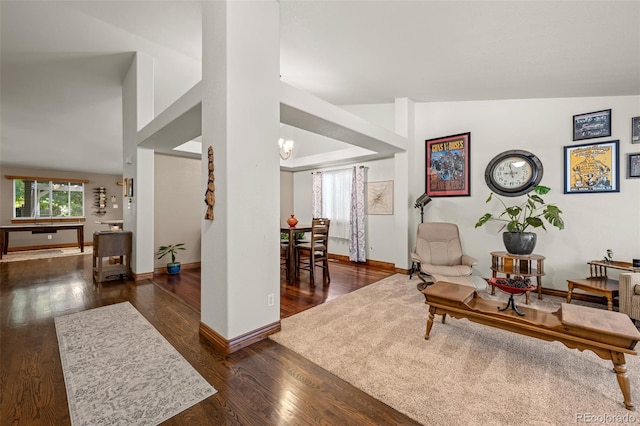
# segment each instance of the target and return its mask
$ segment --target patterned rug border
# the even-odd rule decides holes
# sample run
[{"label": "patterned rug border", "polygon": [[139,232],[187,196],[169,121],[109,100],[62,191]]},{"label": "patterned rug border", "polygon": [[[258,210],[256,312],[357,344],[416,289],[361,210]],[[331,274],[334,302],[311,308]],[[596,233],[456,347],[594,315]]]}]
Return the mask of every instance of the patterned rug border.
[{"label": "patterned rug border", "polygon": [[130,302],[123,302],[54,318],[72,425],[158,425],[217,392]]},{"label": "patterned rug border", "polygon": [[34,250],[14,251],[4,254],[2,259],[0,259],[0,263],[9,262],[15,262],[32,260],[49,259],[58,257],[62,257],[86,255],[92,254],[92,246],[86,246],[83,253],[76,247],[68,248],[54,248]]}]

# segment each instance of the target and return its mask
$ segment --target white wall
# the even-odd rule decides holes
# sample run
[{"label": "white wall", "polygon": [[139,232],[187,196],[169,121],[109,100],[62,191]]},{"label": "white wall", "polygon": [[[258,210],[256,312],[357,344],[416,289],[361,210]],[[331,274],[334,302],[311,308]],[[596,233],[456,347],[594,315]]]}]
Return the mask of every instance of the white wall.
[{"label": "white wall", "polygon": [[[566,290],[566,279],[588,276],[587,260],[602,258],[608,248],[613,249],[615,259],[625,260],[640,257],[640,179],[626,179],[627,153],[640,150],[639,146],[631,144],[631,117],[640,115],[640,97],[611,97],[432,103],[416,104],[416,126],[418,161],[424,162],[424,139],[471,131],[471,197],[439,197],[426,207],[425,220],[456,222],[460,228],[465,251],[479,260],[478,272],[483,276],[490,276],[490,251],[504,250],[498,223],[493,223],[478,229],[473,228],[478,218],[486,212],[501,212],[497,203],[484,204],[490,192],[484,181],[485,167],[494,156],[508,149],[524,149],[537,155],[543,163],[544,175],[541,184],[551,187],[552,191],[544,197],[545,201],[557,204],[563,212],[566,228],[562,231],[549,226],[547,231],[537,229],[538,241],[535,252],[546,257],[545,264],[546,275],[543,279],[543,286]],[[620,193],[563,194],[563,146],[620,139]],[[572,142],[572,116],[577,114],[612,108],[612,137]],[[412,192],[416,196],[424,192],[424,174],[421,181],[413,182]],[[525,200],[524,196],[511,199],[503,197],[507,202]],[[424,163],[419,170],[424,171]]]},{"label": "white wall", "polygon": [[[180,243],[185,243],[185,250],[178,253],[175,259],[183,264],[200,262],[201,252],[200,220],[201,206],[204,202],[204,194],[200,188],[201,160],[160,154],[154,154],[154,186],[155,190],[154,199],[154,238],[156,251],[159,246]],[[160,260],[154,255],[154,268],[163,268],[171,259],[167,256]]]},{"label": "white wall", "polygon": [[293,173],[288,171],[280,171],[280,221],[281,225],[285,225],[288,218],[294,213],[293,196],[293,190],[294,186]]},{"label": "white wall", "polygon": [[[626,179],[627,153],[640,152],[640,145],[631,144],[631,117],[640,115],[640,96],[575,98],[419,103],[415,104],[415,157],[409,160],[415,163],[416,176],[409,176],[409,193],[414,199],[425,192],[425,139],[471,131],[471,197],[438,197],[425,208],[425,221],[444,221],[457,223],[460,228],[464,251],[480,260],[475,274],[490,277],[490,252],[504,250],[497,223],[475,229],[476,220],[486,212],[499,212],[497,204],[484,204],[490,192],[484,181],[485,166],[496,155],[509,149],[524,149],[537,155],[543,163],[544,175],[541,184],[551,187],[552,191],[543,199],[556,204],[563,210],[566,227],[563,232],[553,227],[538,231],[538,242],[535,252],[546,257],[543,286],[566,290],[566,279],[588,276],[587,260],[601,258],[610,247],[616,259],[629,261],[640,256],[640,179]],[[620,193],[563,194],[563,146],[610,140],[620,140]],[[572,141],[572,115],[612,108],[612,137],[578,141]],[[367,247],[374,246],[374,250],[366,255],[369,259],[392,262],[393,257],[384,250],[384,241],[392,231],[392,221],[386,222],[385,218],[368,216],[369,229]],[[304,218],[311,215],[310,198],[311,177],[308,171],[294,174],[294,199],[296,214]],[[345,106],[350,111],[391,129],[393,107],[388,105]],[[393,179],[393,165],[386,166],[383,160],[369,163],[368,181]],[[411,228],[419,223],[419,211],[413,209],[409,214]],[[341,246],[334,243],[329,251],[337,253]],[[519,201],[526,197],[517,197],[505,201]],[[409,243],[410,248],[415,244],[414,236]]]}]

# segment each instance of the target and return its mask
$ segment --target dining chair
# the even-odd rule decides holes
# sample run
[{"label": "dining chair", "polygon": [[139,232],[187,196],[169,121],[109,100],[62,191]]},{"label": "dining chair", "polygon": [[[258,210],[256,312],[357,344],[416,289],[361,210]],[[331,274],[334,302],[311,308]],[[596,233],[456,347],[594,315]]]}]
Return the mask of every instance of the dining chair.
[{"label": "dining chair", "polygon": [[330,276],[328,262],[328,244],[330,220],[323,218],[315,218],[312,220],[311,241],[296,244],[296,277],[299,276],[299,270],[302,269],[308,270],[310,274],[310,281],[311,285],[315,285],[315,268],[320,266],[323,270],[323,281],[330,282]]}]

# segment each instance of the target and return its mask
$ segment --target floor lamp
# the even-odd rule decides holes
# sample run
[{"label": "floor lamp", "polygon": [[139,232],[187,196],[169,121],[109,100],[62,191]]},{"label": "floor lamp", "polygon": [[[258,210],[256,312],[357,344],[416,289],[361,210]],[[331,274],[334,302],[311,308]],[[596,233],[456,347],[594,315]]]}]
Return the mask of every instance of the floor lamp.
[{"label": "floor lamp", "polygon": [[424,220],[424,206],[431,202],[433,200],[426,194],[428,193],[425,193],[422,195],[415,201],[414,208],[420,208],[421,222],[422,224]]}]

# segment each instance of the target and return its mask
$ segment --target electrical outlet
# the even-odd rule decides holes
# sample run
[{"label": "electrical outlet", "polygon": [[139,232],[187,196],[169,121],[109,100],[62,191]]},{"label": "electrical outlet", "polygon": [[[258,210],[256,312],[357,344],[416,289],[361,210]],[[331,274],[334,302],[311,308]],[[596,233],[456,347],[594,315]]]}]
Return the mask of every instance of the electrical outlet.
[{"label": "electrical outlet", "polygon": [[52,235],[48,234],[50,235],[47,235],[47,237],[50,241],[52,239]]},{"label": "electrical outlet", "polygon": [[270,306],[274,306],[274,294],[268,294],[267,299],[267,305]]}]

